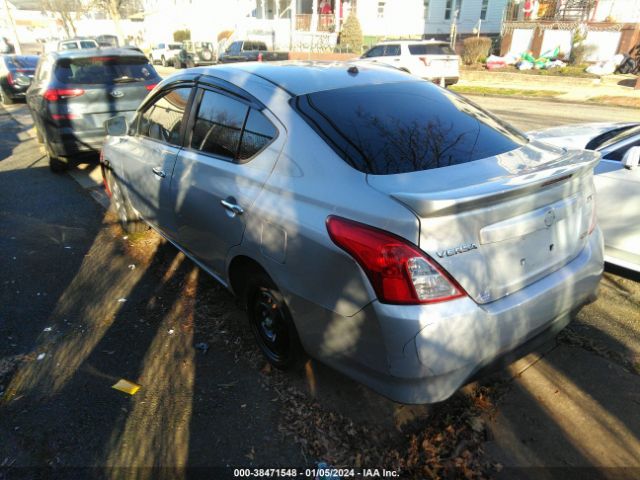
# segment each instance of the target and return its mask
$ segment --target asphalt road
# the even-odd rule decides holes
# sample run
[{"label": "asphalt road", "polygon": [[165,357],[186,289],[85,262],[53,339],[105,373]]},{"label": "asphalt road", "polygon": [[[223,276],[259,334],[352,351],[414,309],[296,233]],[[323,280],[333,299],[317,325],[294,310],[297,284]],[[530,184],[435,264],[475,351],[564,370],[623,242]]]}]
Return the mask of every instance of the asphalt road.
[{"label": "asphalt road", "polygon": [[[100,203],[99,178],[80,168],[66,175],[51,175],[41,150],[33,138],[24,104],[10,107],[11,117],[0,106],[0,340],[0,477],[4,466],[63,468],[77,466],[147,466],[179,468],[186,466],[311,466],[320,458],[353,463],[360,452],[388,451],[411,441],[404,425],[411,425],[411,432],[426,431],[433,420],[430,408],[407,408],[388,401],[323,366],[310,361],[302,371],[284,375],[266,368],[245,329],[243,313],[226,292],[202,274],[192,263],[152,233],[128,238]],[[616,407],[616,387],[640,391],[640,278],[628,272],[610,271],[602,282],[600,300],[585,308],[551,348],[558,359],[557,367],[576,364],[577,357],[588,374],[589,364],[606,373],[620,370],[620,382],[596,381],[603,419],[615,414],[631,431],[621,438],[631,453],[640,435],[634,419],[640,418],[640,399]],[[532,459],[572,463],[554,450],[583,451],[592,439],[540,431],[539,425],[558,425],[562,422],[549,414],[552,394],[533,383],[525,399],[519,397],[524,380],[510,382],[497,405],[500,420],[491,428],[494,438],[486,445],[491,455],[506,464],[525,458],[507,448],[522,439],[544,437],[527,445]],[[525,130],[583,121],[640,120],[634,110],[474,96],[474,100]],[[142,385],[134,396],[110,388],[120,378]],[[597,410],[584,411],[574,404],[562,415],[579,418],[597,417]],[[520,405],[525,401],[548,406],[539,414],[521,415]],[[455,398],[438,409],[459,417]],[[602,457],[583,455],[587,465],[608,458],[605,445]],[[374,454],[361,453],[360,463],[375,466]],[[130,472],[118,469],[108,472],[108,478],[126,478]],[[83,472],[64,470],[65,478],[84,477]],[[587,381],[578,381],[579,371],[571,379],[588,391]],[[162,476],[156,471],[135,477]],[[206,353],[194,346],[206,343]],[[181,475],[172,470],[164,476]]]}]

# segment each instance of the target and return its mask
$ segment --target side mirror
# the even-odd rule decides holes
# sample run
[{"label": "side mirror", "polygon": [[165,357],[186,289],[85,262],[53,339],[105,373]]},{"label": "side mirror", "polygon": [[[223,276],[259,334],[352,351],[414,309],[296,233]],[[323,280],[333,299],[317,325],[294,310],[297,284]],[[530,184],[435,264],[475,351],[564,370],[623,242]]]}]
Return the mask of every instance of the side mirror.
[{"label": "side mirror", "polygon": [[623,157],[622,161],[624,168],[631,170],[635,169],[639,166],[640,162],[640,146],[634,146],[627,151]]},{"label": "side mirror", "polygon": [[114,136],[123,136],[127,134],[128,130],[128,124],[126,118],[123,116],[116,116],[106,121],[105,124],[107,135]]}]

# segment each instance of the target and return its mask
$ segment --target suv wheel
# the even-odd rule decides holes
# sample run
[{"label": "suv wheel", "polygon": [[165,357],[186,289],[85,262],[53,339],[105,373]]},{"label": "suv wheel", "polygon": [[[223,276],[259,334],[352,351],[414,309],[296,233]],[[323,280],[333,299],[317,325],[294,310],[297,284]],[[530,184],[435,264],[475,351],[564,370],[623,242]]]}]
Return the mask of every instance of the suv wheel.
[{"label": "suv wheel", "polygon": [[68,163],[65,159],[51,155],[50,153],[47,153],[48,161],[50,170],[54,173],[61,173],[65,172],[68,168]]},{"label": "suv wheel", "polygon": [[10,105],[14,103],[14,101],[7,93],[4,89],[5,88],[0,87],[0,99],[2,104],[5,105]]},{"label": "suv wheel", "polygon": [[105,173],[107,184],[111,193],[111,204],[116,214],[123,229],[128,233],[140,233],[149,229],[148,225],[141,220],[135,213],[128,200],[125,196],[118,182],[114,177],[110,169],[106,167]]},{"label": "suv wheel", "polygon": [[303,351],[291,316],[283,297],[273,282],[266,274],[261,272],[251,278],[247,289],[246,302],[248,317],[252,332],[261,351],[271,364],[280,369],[288,369],[296,366],[301,360]]}]

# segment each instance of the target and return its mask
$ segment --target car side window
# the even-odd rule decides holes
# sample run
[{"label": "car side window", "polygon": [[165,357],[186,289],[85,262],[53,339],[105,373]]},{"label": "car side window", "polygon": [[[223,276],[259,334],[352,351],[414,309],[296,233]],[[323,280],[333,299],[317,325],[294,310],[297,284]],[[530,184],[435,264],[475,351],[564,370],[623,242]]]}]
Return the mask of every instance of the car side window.
[{"label": "car side window", "polygon": [[138,134],[151,139],[175,145],[180,145],[180,132],[184,114],[191,90],[191,88],[185,87],[171,90],[160,98],[142,113],[138,127]]},{"label": "car side window", "polygon": [[240,142],[241,132],[247,116],[249,108],[243,103],[225,95],[208,90],[204,90],[194,125],[190,144],[191,148],[216,156],[232,160],[236,159]]},{"label": "car side window", "polygon": [[625,154],[629,149],[636,146],[640,146],[640,139],[637,140],[618,149],[612,151],[605,155],[603,158],[607,160],[622,161]]},{"label": "car side window", "polygon": [[367,58],[374,57],[383,56],[384,50],[384,46],[376,46],[371,49],[367,52],[365,53],[364,57]]},{"label": "car side window", "polygon": [[276,136],[278,132],[274,126],[262,113],[251,107],[242,135],[239,150],[237,158],[239,162],[245,161],[254,156],[269,145]]},{"label": "car side window", "polygon": [[400,56],[401,52],[400,51],[400,45],[386,45],[385,48],[384,52],[384,56]]}]

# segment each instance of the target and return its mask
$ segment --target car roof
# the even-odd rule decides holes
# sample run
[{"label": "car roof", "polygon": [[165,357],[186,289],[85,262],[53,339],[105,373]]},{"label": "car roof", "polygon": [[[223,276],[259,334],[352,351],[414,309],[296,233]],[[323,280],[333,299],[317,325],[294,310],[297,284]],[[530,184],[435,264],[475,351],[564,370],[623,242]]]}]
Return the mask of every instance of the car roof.
[{"label": "car roof", "polygon": [[288,61],[286,62],[271,62],[267,63],[257,62],[239,63],[198,68],[191,71],[239,82],[238,85],[242,86],[242,81],[249,75],[254,75],[267,81],[285,90],[293,96],[302,95],[319,91],[362,85],[416,81],[416,78],[398,70],[385,66],[367,65],[345,62]]},{"label": "car roof", "polygon": [[97,56],[97,55],[104,56],[138,56],[146,58],[144,54],[136,50],[128,48],[95,48],[79,49],[51,52],[51,55],[57,58],[83,58]]}]

